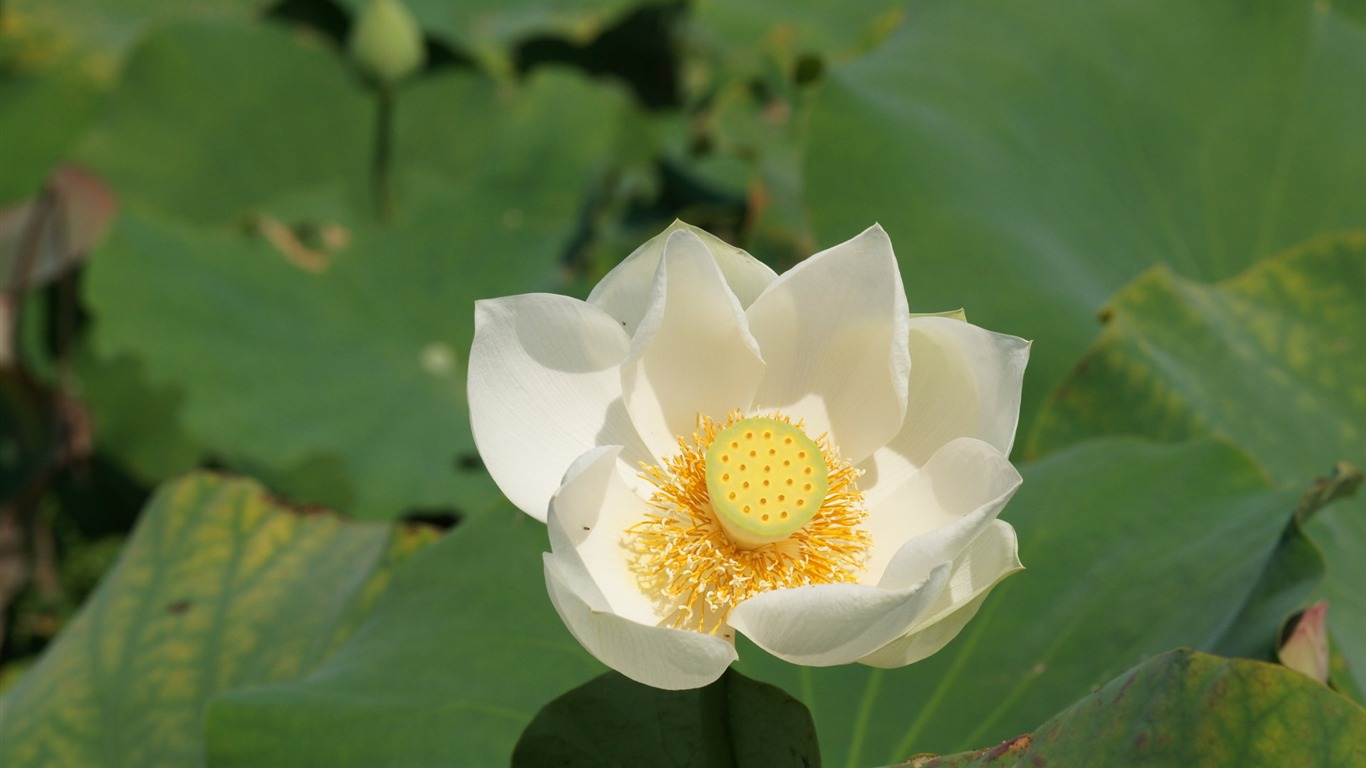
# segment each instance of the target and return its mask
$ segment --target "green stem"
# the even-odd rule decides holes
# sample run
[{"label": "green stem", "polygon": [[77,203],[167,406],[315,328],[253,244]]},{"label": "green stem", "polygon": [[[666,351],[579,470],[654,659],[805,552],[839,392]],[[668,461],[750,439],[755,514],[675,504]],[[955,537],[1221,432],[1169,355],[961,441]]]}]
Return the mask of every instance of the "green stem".
[{"label": "green stem", "polygon": [[372,189],[377,217],[381,223],[387,223],[392,219],[394,207],[394,192],[391,165],[393,109],[394,93],[389,85],[382,85],[377,88],[377,114],[372,174]]},{"label": "green stem", "polygon": [[957,683],[959,675],[968,667],[970,659],[984,633],[983,628],[986,624],[986,620],[1002,602],[997,600],[988,603],[985,609],[978,614],[976,620],[962,636],[959,648],[949,669],[940,676],[938,684],[927,701],[922,704],[916,718],[892,753],[891,760],[901,760],[915,748],[920,734],[931,718],[937,711],[941,702]]},{"label": "green stem", "polygon": [[851,737],[849,750],[847,754],[847,768],[857,768],[861,763],[861,754],[868,725],[873,715],[873,711],[878,695],[884,672],[881,668],[874,668],[869,671],[864,694],[858,709]]}]

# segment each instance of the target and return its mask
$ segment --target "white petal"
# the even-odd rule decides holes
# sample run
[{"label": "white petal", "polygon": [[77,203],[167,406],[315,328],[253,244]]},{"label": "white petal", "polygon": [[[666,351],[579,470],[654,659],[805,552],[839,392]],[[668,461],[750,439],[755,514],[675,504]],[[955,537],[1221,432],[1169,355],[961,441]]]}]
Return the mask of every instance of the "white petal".
[{"label": "white petal", "polygon": [[651,291],[650,304],[633,338],[628,355],[621,368],[622,388],[627,409],[644,443],[661,458],[677,453],[677,437],[693,433],[699,412],[719,419],[732,409],[748,409],[765,367],[756,343],[749,333],[744,312],[703,242],[690,232],[680,230],[669,236]]},{"label": "white petal", "polygon": [[569,630],[590,653],[606,665],[638,682],[663,689],[676,690],[702,687],[716,680],[737,657],[734,647],[728,641],[712,635],[638,623],[610,612],[600,594],[595,595],[591,586],[560,567],[555,555],[547,553],[544,557],[545,574],[552,603]]},{"label": "white petal", "polygon": [[549,500],[573,460],[597,444],[625,445],[624,459],[634,462],[650,457],[635,433],[621,401],[619,365],[627,354],[629,340],[616,321],[592,305],[559,295],[533,294],[476,302],[476,335],[471,349],[468,388],[472,432],[484,463],[504,494],[522,510],[544,522]]},{"label": "white petal", "polygon": [[971,619],[975,617],[989,593],[985,592],[940,621],[927,625],[924,629],[912,631],[857,661],[870,666],[890,669],[901,667],[925,659],[941,650],[958,635]]},{"label": "white petal", "polygon": [[1009,523],[1001,520],[994,520],[954,558],[947,586],[915,629],[933,624],[992,588],[1006,577],[1024,568],[1018,556],[1018,539],[1015,531]]},{"label": "white petal", "polygon": [[741,249],[732,246],[702,230],[676,220],[659,235],[639,247],[601,280],[588,297],[588,301],[617,319],[629,334],[633,334],[647,310],[651,287],[666,243],[671,235],[678,231],[690,232],[700,238],[717,263],[727,283],[742,305],[747,307],[777,276],[771,269]]},{"label": "white petal", "polygon": [[629,566],[630,551],[624,546],[626,529],[642,520],[651,507],[633,492],[617,471],[618,446],[606,446],[590,451],[575,461],[566,475],[564,483],[551,500],[548,524],[552,550],[558,558],[582,568],[601,592],[612,612],[638,622],[653,624],[660,620],[653,603],[640,589],[638,581]]},{"label": "white petal", "polygon": [[1017,541],[1013,528],[1002,521],[996,520],[982,532],[956,560],[948,584],[925,617],[906,634],[859,661],[876,667],[893,668],[916,662],[937,652],[953,639],[976,614],[991,589],[1003,579],[1023,568],[1018,558]]},{"label": "white petal", "polygon": [[914,474],[890,479],[881,477],[864,493],[868,514],[864,524],[873,541],[863,581],[887,588],[899,588],[922,580],[935,565],[954,559],[960,550],[999,514],[1023,480],[1003,454],[987,443],[971,438],[959,438],[942,447]]},{"label": "white petal", "polygon": [[794,663],[812,666],[826,666],[856,661],[904,634],[929,610],[936,596],[943,590],[949,575],[949,563],[944,563],[923,582],[902,590],[888,590],[861,584],[827,584],[766,592],[741,603],[732,610],[729,623],[769,653]]},{"label": "white petal", "polygon": [[926,316],[910,319],[908,341],[912,363],[905,418],[897,435],[876,456],[879,472],[897,472],[920,466],[941,446],[958,437],[976,437],[992,445],[1008,456],[1015,437],[1020,408],[1022,380],[1031,344],[1020,338],[992,332],[951,318]]},{"label": "white petal", "polygon": [[909,355],[905,341],[909,319],[903,286],[888,236],[876,225],[849,241],[817,254],[781,276],[747,309],[751,329],[768,366],[755,401],[757,411],[776,409],[805,420],[808,432],[815,436],[828,431],[845,459],[857,464],[894,436],[905,415]]}]

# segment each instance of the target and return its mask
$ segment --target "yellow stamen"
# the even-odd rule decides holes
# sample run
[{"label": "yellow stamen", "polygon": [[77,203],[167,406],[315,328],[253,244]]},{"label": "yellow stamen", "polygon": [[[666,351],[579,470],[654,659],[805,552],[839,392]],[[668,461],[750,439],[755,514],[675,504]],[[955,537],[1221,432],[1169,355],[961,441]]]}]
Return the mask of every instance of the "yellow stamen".
[{"label": "yellow stamen", "polygon": [[[867,514],[855,482],[860,472],[843,460],[825,435],[811,441],[801,427],[779,413],[748,419],[733,410],[722,424],[700,414],[692,439],[678,438],[679,453],[659,466],[647,466],[642,476],[657,486],[651,502],[657,510],[627,530],[629,546],[636,552],[632,567],[646,592],[653,595],[672,626],[713,633],[723,626],[730,610],[745,599],[767,591],[808,585],[856,581],[864,567],[870,538],[860,527]],[[742,514],[747,499],[753,516],[759,498],[765,506],[811,517],[775,539],[780,523],[769,510],[772,529],[760,531],[758,541],[753,532],[742,532],[738,543],[721,520],[729,515]],[[817,492],[821,463],[827,476],[823,493]],[[720,513],[713,507],[712,490],[718,491],[717,506],[730,511]],[[771,445],[762,442],[764,427],[772,431]],[[714,447],[712,468],[708,473],[708,450]],[[745,431],[755,432],[750,445],[744,439]],[[717,439],[722,432],[735,446]],[[737,437],[730,429],[743,422]]]}]

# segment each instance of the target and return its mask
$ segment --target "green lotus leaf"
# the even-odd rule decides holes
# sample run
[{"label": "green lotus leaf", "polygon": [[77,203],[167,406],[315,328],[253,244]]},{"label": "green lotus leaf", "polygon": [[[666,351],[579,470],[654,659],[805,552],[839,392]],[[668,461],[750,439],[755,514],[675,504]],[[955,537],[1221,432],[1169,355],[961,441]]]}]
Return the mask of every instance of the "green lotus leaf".
[{"label": "green lotus leaf", "polygon": [[1366,104],[1366,30],[1312,0],[1211,1],[1032,0],[1004,5],[986,0],[932,0],[908,6],[908,18],[885,43],[866,56],[831,67],[810,114],[805,191],[817,237],[824,244],[840,242],[878,220],[896,242],[912,307],[925,311],[963,307],[982,326],[1036,340],[1025,385],[1024,423],[1090,342],[1096,310],[1125,283],[1159,262],[1192,279],[1225,279],[1276,251],[1336,229],[1366,226]]},{"label": "green lotus leaf", "polygon": [[[152,389],[165,410],[145,424],[182,424],[184,436],[166,435],[262,479],[290,497],[373,519],[432,509],[482,510],[496,493],[476,462],[464,399],[464,362],[473,334],[473,302],[479,298],[557,288],[584,192],[594,186],[622,104],[621,93],[566,73],[546,71],[509,90],[467,71],[429,77],[403,90],[395,103],[391,176],[396,206],[390,221],[376,221],[367,165],[372,106],[338,54],[270,28],[187,24],[151,36],[133,54],[126,83],[112,98],[111,118],[89,145],[90,158],[125,195],[129,211],[92,262],[85,293],[94,316],[94,362],[140,375],[125,389]],[[154,458],[175,469],[175,457],[153,457],[147,436],[127,428],[129,463],[156,474]],[[127,427],[119,399],[95,397],[96,418]],[[218,94],[188,127],[176,116],[208,92]],[[118,455],[126,447],[104,441]]]},{"label": "green lotus leaf", "polygon": [[[1130,433],[1168,441],[1213,434],[1234,443],[1253,456],[1278,483],[1291,488],[1314,476],[1328,474],[1339,460],[1366,467],[1366,254],[1366,235],[1347,234],[1323,238],[1274,256],[1227,282],[1208,285],[1182,278],[1163,268],[1152,270],[1117,294],[1106,310],[1106,325],[1095,345],[1050,400],[1028,442],[1027,451],[1036,456],[1097,434]],[[1307,531],[1324,552],[1328,575],[1321,594],[1330,601],[1328,617],[1334,640],[1350,662],[1359,688],[1366,685],[1366,578],[1366,500],[1359,497],[1332,504],[1308,522]]]},{"label": "green lotus leaf", "polygon": [[917,768],[979,768],[1033,765],[1101,765],[1125,768],[1172,766],[1211,768],[1278,765],[1328,768],[1361,764],[1366,758],[1366,711],[1302,674],[1264,662],[1233,660],[1179,649],[1150,660],[1110,682],[1029,733],[992,748],[913,763]]},{"label": "green lotus leaf", "polygon": [[210,707],[206,728],[212,765],[256,768],[347,765],[428,765],[473,766],[507,765],[519,735],[545,703],[605,671],[564,629],[547,596],[540,553],[548,547],[544,525],[504,503],[451,531],[423,556],[394,574],[392,586],[348,644],[304,679],[226,693]]},{"label": "green lotus leaf", "polygon": [[[1206,442],[1168,446],[1130,439],[1103,439],[1084,443],[1023,467],[1024,483],[1001,517],[1017,528],[1024,571],[996,588],[956,639],[931,658],[902,669],[880,670],[861,667],[805,668],[779,663],[748,645],[740,649],[740,671],[794,693],[812,711],[827,764],[855,766],[898,762],[921,752],[944,754],[983,746],[1026,732],[1146,656],[1183,646],[1209,650],[1228,642],[1226,632],[1239,621],[1268,568],[1275,565],[1280,542],[1296,506],[1296,493],[1272,491],[1255,463],[1228,445]],[[1313,588],[1313,580],[1298,584],[1301,596]]]},{"label": "green lotus leaf", "polygon": [[198,473],[164,485],[148,506],[118,562],[83,609],[39,660],[0,700],[0,762],[6,766],[204,765],[202,722],[209,700],[220,691],[299,678],[314,669],[348,638],[388,587],[391,571],[429,541],[431,535],[386,525],[347,523],[330,514],[283,507],[254,482]]}]

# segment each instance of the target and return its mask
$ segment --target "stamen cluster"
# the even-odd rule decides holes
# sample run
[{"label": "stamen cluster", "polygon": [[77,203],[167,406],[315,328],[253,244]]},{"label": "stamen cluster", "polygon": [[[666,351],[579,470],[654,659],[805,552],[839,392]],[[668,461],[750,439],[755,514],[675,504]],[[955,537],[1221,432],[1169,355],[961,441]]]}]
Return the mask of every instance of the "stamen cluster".
[{"label": "stamen cluster", "polygon": [[[871,539],[860,527],[867,514],[856,481],[861,472],[842,459],[825,434],[816,439],[828,468],[829,482],[824,501],[808,523],[784,539],[750,548],[741,547],[728,536],[713,511],[706,478],[706,454],[718,433],[745,417],[737,410],[729,413],[724,424],[700,413],[691,438],[678,438],[679,452],[659,466],[645,466],[642,476],[656,486],[650,502],[658,510],[628,530],[628,544],[636,554],[631,565],[644,590],[653,596],[673,627],[713,633],[722,628],[731,609],[744,600],[767,591],[818,584],[855,582],[864,568]],[[775,412],[767,417],[791,425],[789,418]]]}]

